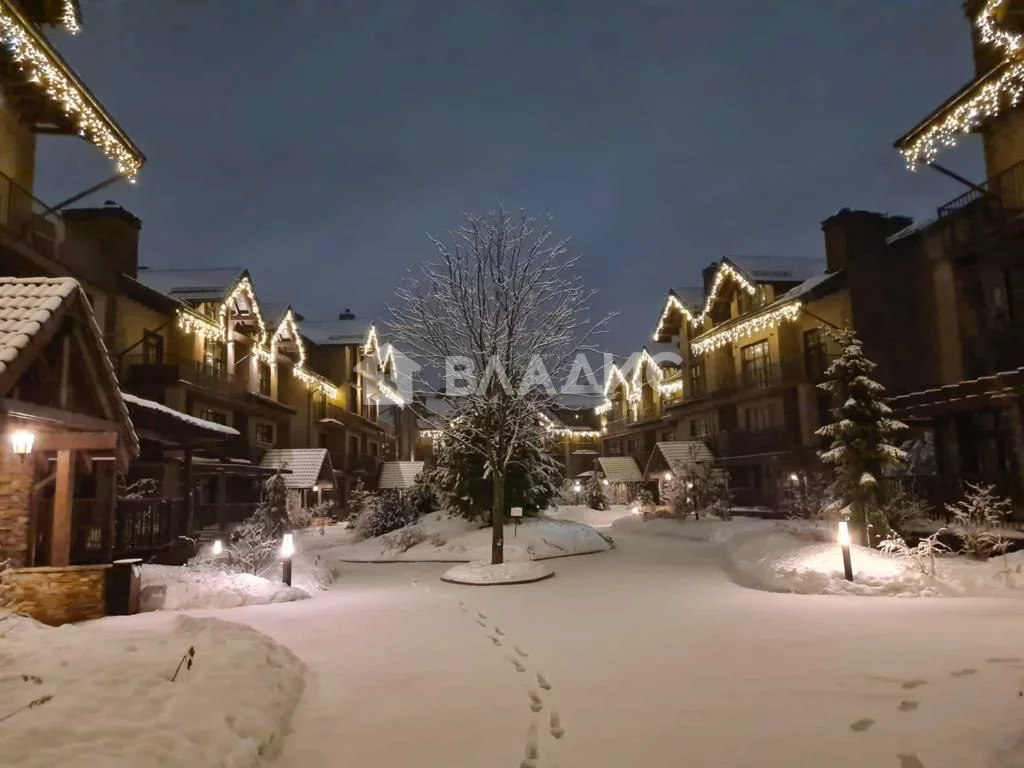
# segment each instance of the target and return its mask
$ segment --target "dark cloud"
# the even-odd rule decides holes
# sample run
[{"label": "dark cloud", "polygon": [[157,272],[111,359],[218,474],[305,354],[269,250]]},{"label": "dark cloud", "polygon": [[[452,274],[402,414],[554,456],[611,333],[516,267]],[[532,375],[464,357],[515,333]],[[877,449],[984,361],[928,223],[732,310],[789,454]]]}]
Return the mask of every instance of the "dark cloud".
[{"label": "dark cloud", "polygon": [[[648,339],[667,287],[695,281],[706,262],[732,252],[822,255],[819,220],[843,206],[925,215],[960,190],[934,172],[907,173],[890,143],[966,80],[971,73],[968,28],[958,4],[940,0],[726,0],[716,3],[677,0],[527,0],[343,2],[339,0],[85,0],[83,34],[59,45],[90,86],[150,158],[136,185],[102,191],[94,200],[115,199],[144,219],[143,262],[154,266],[247,265],[267,298],[290,301],[312,318],[350,307],[365,315],[381,315],[402,268],[432,254],[425,234],[457,224],[459,210],[505,205],[551,212],[557,229],[585,253],[586,279],[601,290],[600,309],[620,311],[605,342],[624,354]],[[46,139],[40,150],[39,195],[60,200],[110,173],[93,151],[70,140]],[[957,168],[977,176],[977,158],[962,151]]]}]

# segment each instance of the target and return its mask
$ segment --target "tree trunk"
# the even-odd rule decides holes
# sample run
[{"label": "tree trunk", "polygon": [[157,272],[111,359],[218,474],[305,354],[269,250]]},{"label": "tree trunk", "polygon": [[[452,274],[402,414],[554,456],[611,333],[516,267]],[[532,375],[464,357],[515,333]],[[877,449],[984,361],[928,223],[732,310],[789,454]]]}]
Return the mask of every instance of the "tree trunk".
[{"label": "tree trunk", "polygon": [[505,473],[496,471],[492,473],[492,485],[493,489],[491,522],[492,526],[492,564],[503,564],[503,529],[505,517],[504,501],[505,489]]}]

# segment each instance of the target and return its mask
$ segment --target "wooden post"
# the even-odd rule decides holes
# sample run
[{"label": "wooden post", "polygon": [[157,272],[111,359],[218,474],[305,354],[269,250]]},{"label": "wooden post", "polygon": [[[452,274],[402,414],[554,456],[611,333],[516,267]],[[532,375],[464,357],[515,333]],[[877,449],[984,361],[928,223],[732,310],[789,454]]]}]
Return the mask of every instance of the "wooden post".
[{"label": "wooden post", "polygon": [[74,473],[73,452],[67,448],[57,451],[57,467],[55,491],[53,501],[49,565],[54,566],[68,566],[70,557],[72,506],[72,501],[74,486]]},{"label": "wooden post", "polygon": [[222,470],[217,476],[217,493],[218,497],[217,516],[218,530],[223,532],[227,530],[227,479],[225,474]]},{"label": "wooden post", "polygon": [[102,542],[103,562],[110,562],[113,558],[113,549],[116,523],[117,507],[117,498],[118,470],[116,461],[104,462],[110,466],[110,476],[106,502],[108,503],[107,514],[102,533]]},{"label": "wooden post", "polygon": [[182,481],[183,485],[184,511],[185,530],[180,532],[182,535],[189,536],[193,535],[194,519],[194,498],[193,475],[193,449],[187,446],[184,450],[184,459]]}]

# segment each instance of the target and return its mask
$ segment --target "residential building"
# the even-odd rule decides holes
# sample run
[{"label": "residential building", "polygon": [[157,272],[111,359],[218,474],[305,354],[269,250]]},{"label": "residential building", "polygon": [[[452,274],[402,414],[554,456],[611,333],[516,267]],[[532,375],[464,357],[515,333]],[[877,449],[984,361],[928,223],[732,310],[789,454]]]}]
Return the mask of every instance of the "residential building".
[{"label": "residential building", "polygon": [[669,291],[651,344],[623,365],[614,367],[607,378],[606,400],[597,410],[605,417],[603,445],[605,455],[633,457],[651,481],[659,479],[660,465],[650,461],[657,445],[696,441],[708,444],[718,465],[728,470],[737,504],[775,505],[792,474],[813,466],[819,441],[814,431],[827,419],[828,402],[816,387],[835,351],[825,330],[849,325],[850,313],[844,275],[813,258],[725,257],[703,271],[703,289],[683,288]]}]

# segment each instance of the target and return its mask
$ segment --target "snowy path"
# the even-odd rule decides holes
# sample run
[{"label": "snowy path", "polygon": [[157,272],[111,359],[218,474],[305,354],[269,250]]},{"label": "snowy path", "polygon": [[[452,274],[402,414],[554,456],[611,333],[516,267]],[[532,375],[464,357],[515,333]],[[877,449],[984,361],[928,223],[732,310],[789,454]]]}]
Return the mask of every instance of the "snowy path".
[{"label": "snowy path", "polygon": [[[442,564],[345,565],[333,591],[313,600],[219,612],[219,617],[246,623],[286,644],[315,671],[278,764],[286,768],[369,765],[463,768],[521,765],[532,723],[540,755],[532,767],[617,766],[643,759],[646,766],[835,766],[1008,768],[1024,763],[1024,620],[1019,601],[991,599],[903,599],[799,596],[752,591],[735,586],[719,567],[713,545],[616,533],[616,551],[556,561],[557,577],[534,585],[481,588],[441,584]],[[992,754],[1014,733],[1023,741],[996,760]],[[551,736],[551,710],[558,711],[562,738]]]}]

